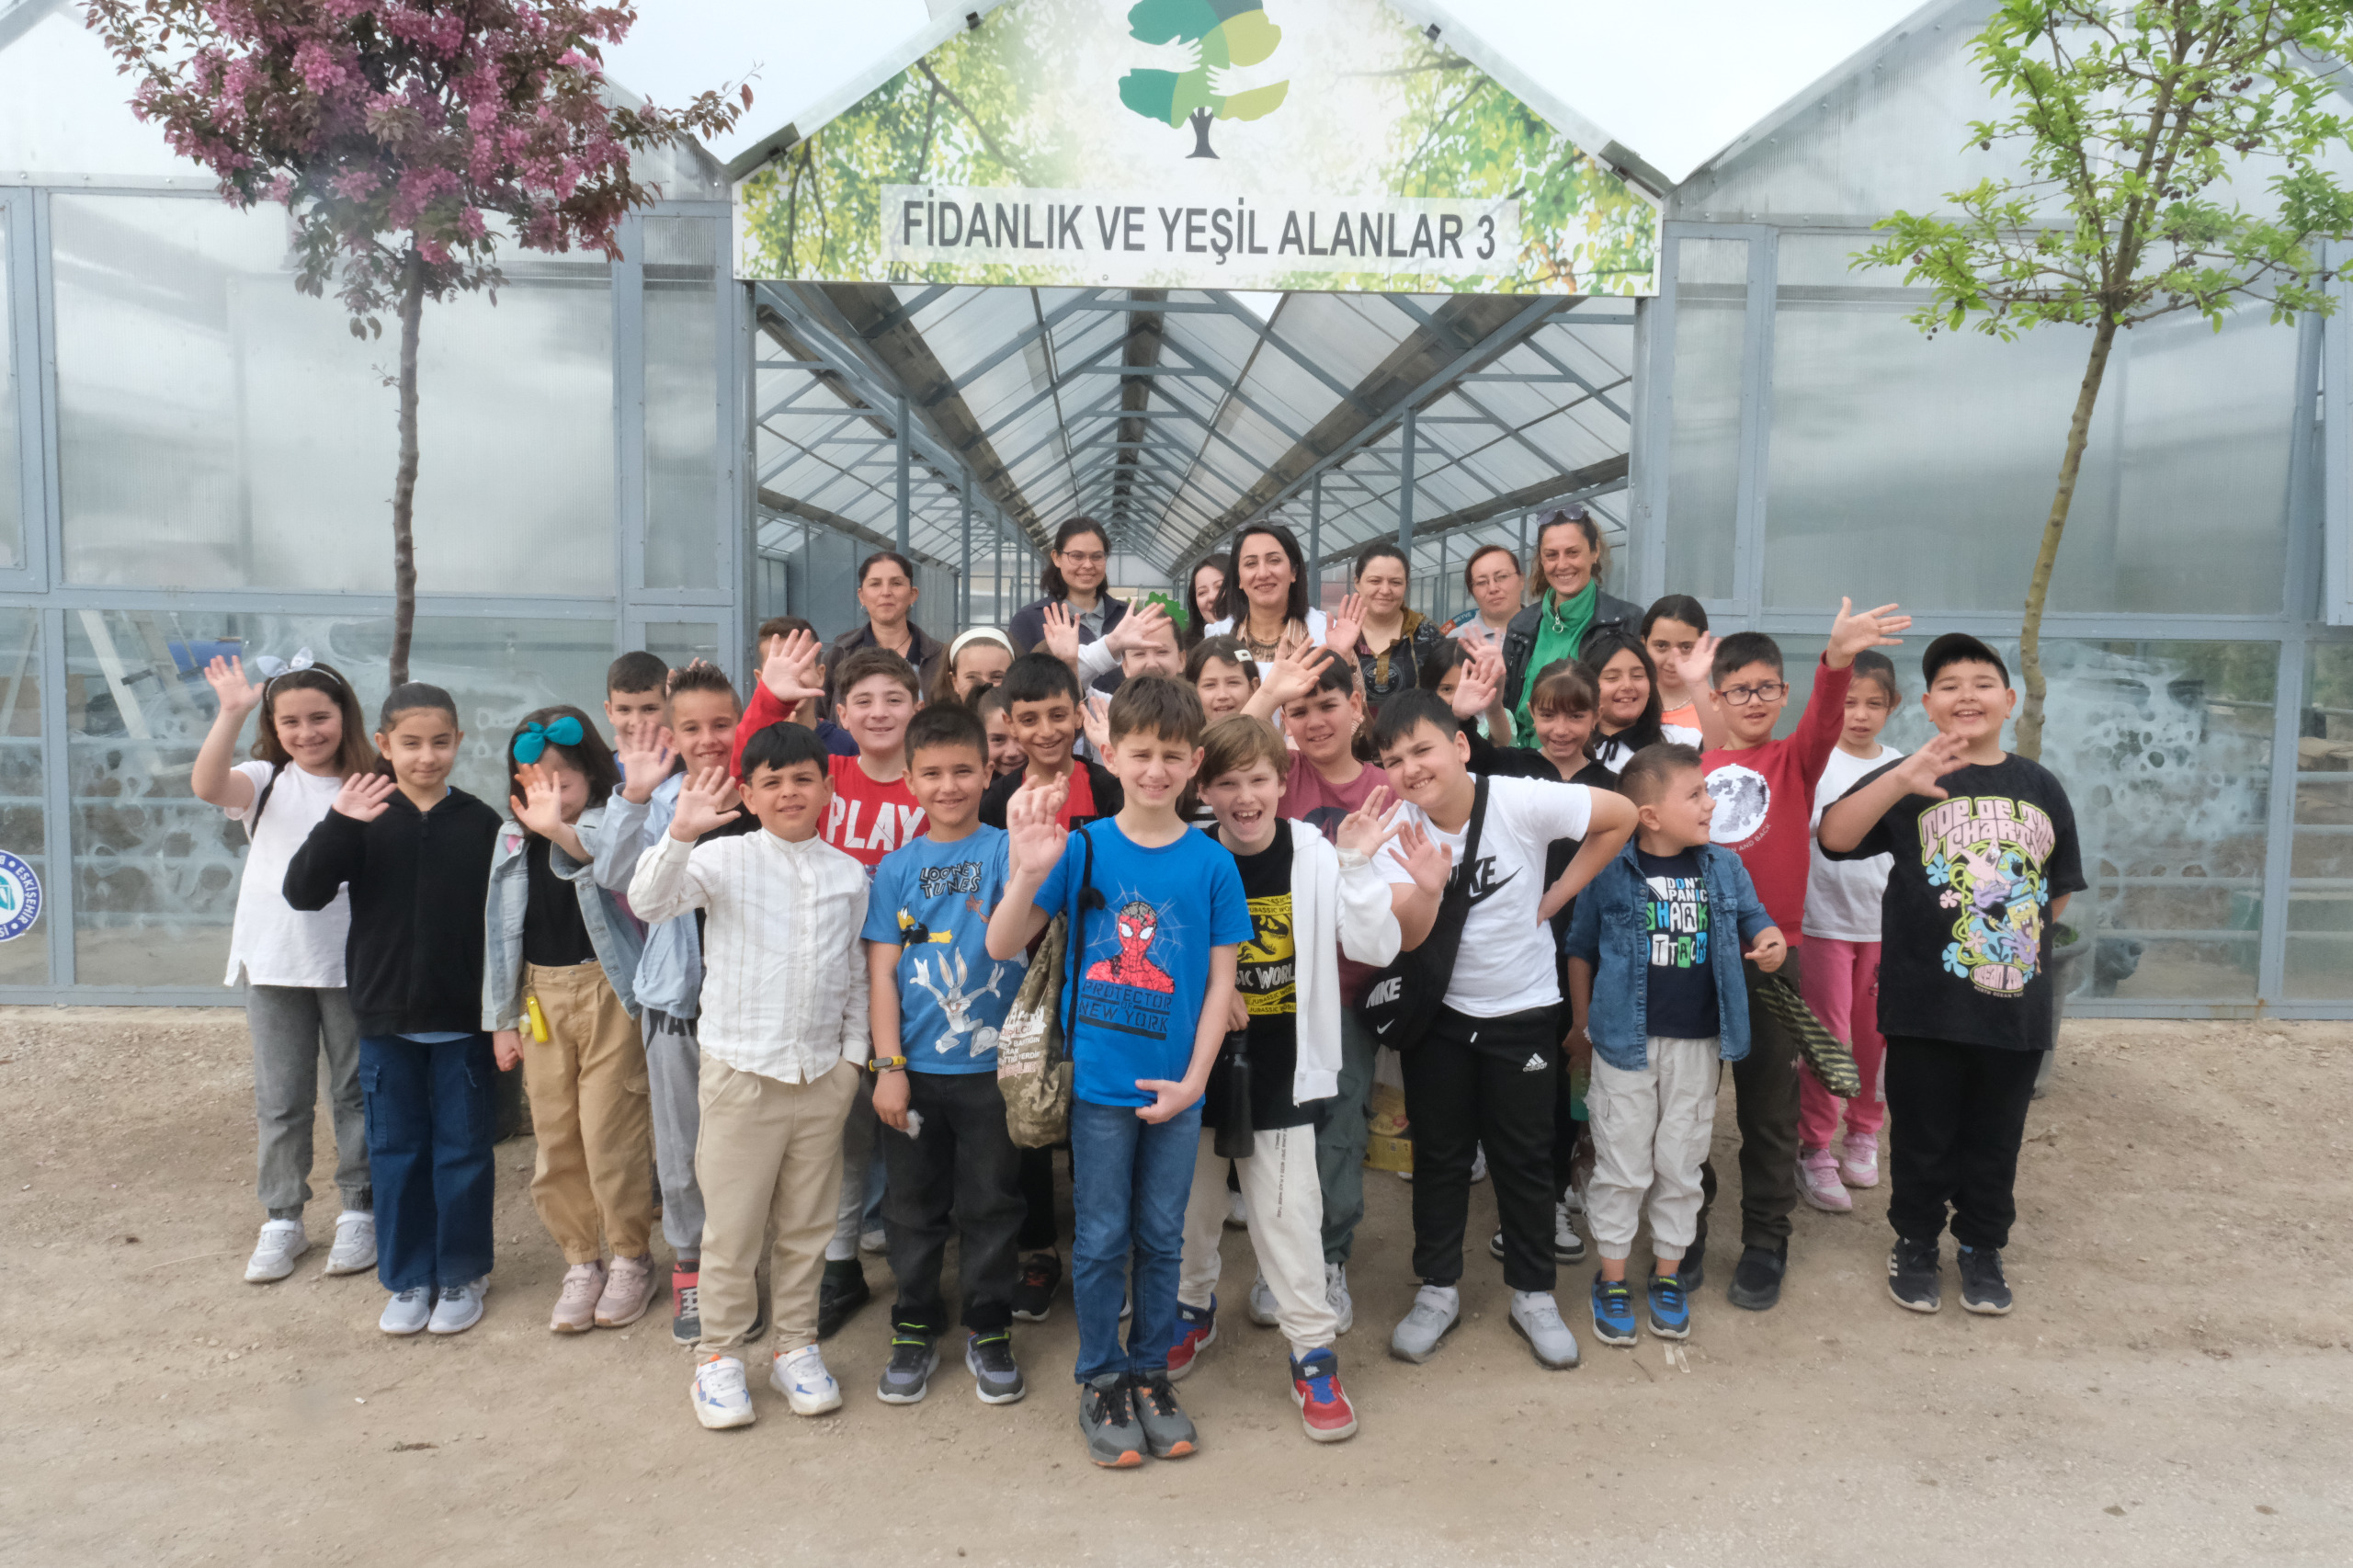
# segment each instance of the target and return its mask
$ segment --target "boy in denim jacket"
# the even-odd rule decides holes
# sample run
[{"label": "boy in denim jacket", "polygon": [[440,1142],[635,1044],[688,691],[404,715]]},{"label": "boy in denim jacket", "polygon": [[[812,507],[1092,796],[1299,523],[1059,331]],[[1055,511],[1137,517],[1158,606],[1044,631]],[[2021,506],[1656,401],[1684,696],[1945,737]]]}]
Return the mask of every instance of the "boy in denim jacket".
[{"label": "boy in denim jacket", "polygon": [[[1677,1269],[1694,1238],[1701,1197],[1701,1164],[1711,1144],[1720,1062],[1738,1062],[1749,1052],[1750,1032],[1744,957],[1769,974],[1788,952],[1737,855],[1709,843],[1712,807],[1699,753],[1685,744],[1648,745],[1626,763],[1618,786],[1638,810],[1640,830],[1578,900],[1566,946],[1573,1023],[1569,1051],[1591,1057],[1590,1113],[1597,1161],[1586,1200],[1600,1263],[1591,1291],[1597,1337],[1612,1345],[1634,1344],[1637,1326],[1625,1271],[1647,1191],[1654,1267],[1647,1291],[1651,1329],[1660,1337],[1688,1337],[1688,1310]],[[1736,944],[1710,941],[1717,929],[1736,932]]]}]

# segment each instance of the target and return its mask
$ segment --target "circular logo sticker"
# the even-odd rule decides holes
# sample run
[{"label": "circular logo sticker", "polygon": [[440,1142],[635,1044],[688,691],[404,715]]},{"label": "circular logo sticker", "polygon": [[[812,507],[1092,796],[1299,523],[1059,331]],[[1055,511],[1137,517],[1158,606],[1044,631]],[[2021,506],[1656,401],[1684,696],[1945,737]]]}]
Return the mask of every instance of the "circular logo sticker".
[{"label": "circular logo sticker", "polygon": [[1717,803],[1711,823],[1710,838],[1718,845],[1736,846],[1745,841],[1762,827],[1768,812],[1771,790],[1768,782],[1761,773],[1738,764],[1724,764],[1707,776],[1706,786]]},{"label": "circular logo sticker", "polygon": [[42,892],[36,874],[26,861],[6,851],[0,851],[0,942],[15,939],[31,928],[39,916]]}]

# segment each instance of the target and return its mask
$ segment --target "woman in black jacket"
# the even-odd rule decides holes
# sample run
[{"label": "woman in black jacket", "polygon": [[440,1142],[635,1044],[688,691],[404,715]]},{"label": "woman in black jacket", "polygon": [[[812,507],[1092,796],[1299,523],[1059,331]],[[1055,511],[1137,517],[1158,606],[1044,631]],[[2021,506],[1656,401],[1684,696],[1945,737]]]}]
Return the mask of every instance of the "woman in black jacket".
[{"label": "woman in black jacket", "polygon": [[1017,654],[1035,651],[1043,642],[1045,607],[1058,603],[1067,608],[1077,620],[1081,645],[1097,641],[1118,625],[1129,608],[1126,602],[1105,595],[1109,548],[1107,532],[1092,519],[1082,515],[1062,523],[1040,580],[1042,597],[1017,611],[1006,628]]},{"label": "woman in black jacket", "polygon": [[1583,505],[1574,504],[1546,514],[1538,522],[1535,560],[1528,575],[1542,585],[1534,601],[1511,619],[1504,642],[1506,706],[1514,713],[1520,744],[1534,744],[1533,721],[1528,703],[1527,677],[1559,660],[1581,658],[1588,641],[1602,629],[1617,627],[1634,633],[1643,608],[1603,592],[1597,580],[1607,564],[1607,552],[1598,526]]},{"label": "woman in black jacket", "polygon": [[379,717],[377,771],[347,777],[332,807],[289,864],[282,892],[296,910],[321,910],[347,884],[351,909],[346,972],[359,1038],[359,1067],[374,1190],[381,1281],[392,1295],[379,1325],[388,1334],[459,1333],[478,1322],[491,1267],[494,1065],[490,1038],[483,1029],[485,905],[493,850],[501,818],[488,804],[446,783],[463,739],[453,699],[438,687],[412,682],[392,690]]}]

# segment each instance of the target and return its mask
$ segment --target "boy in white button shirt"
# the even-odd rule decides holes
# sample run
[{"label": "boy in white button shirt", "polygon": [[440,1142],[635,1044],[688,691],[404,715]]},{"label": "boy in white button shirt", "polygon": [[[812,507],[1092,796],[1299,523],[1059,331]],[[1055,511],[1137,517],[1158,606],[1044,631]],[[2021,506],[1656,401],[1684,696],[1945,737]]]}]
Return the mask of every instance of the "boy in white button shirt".
[{"label": "boy in white button shirt", "polygon": [[[870,888],[863,866],[818,836],[833,797],[826,751],[811,731],[785,723],[757,731],[743,747],[739,783],[712,767],[682,786],[669,833],[641,858],[628,892],[632,909],[650,923],[706,910],[700,1020],[700,1128],[695,1171],[706,1205],[700,1280],[701,1320],[693,1401],[700,1425],[717,1430],[755,1421],[741,1351],[756,1318],[756,1272],[764,1246],[772,1245],[777,1344],[769,1380],[797,1415],[813,1415],[839,1408],[842,1395],[817,1346],[819,1280],[839,1198],[842,1126],[870,1054],[867,970],[858,939]],[[696,839],[741,814],[729,807],[738,792],[763,831],[697,845]]]}]

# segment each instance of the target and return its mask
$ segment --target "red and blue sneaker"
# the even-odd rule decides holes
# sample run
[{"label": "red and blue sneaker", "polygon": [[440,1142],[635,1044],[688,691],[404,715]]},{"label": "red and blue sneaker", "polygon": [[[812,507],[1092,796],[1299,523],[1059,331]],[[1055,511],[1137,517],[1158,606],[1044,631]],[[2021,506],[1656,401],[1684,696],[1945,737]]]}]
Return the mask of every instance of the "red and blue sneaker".
[{"label": "red and blue sneaker", "polygon": [[1311,1350],[1304,1358],[1293,1357],[1290,1362],[1293,1398],[1301,1412],[1305,1433],[1311,1440],[1324,1443],[1343,1441],[1354,1436],[1358,1428],[1356,1414],[1340,1382],[1336,1353],[1328,1346]]},{"label": "red and blue sneaker", "polygon": [[1182,1381],[1196,1365],[1199,1353],[1214,1342],[1216,1337],[1215,1297],[1207,1308],[1193,1307],[1179,1301],[1176,1307],[1179,1335],[1167,1356],[1167,1376],[1172,1381]]}]

